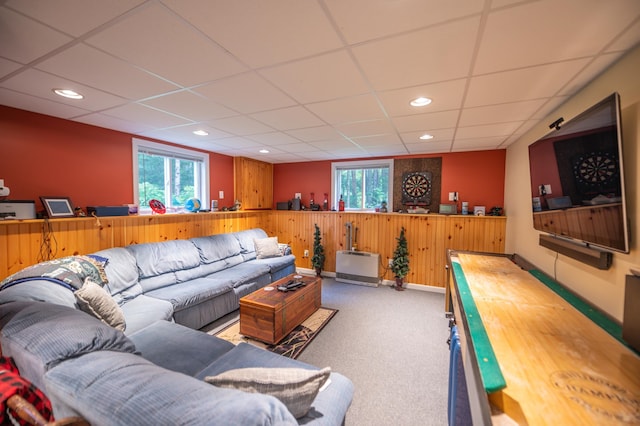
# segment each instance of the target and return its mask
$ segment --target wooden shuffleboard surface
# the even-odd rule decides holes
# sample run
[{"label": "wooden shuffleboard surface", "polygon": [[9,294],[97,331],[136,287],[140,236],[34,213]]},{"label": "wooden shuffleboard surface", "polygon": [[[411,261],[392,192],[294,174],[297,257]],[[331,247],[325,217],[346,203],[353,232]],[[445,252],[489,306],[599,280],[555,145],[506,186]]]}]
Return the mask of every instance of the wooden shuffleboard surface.
[{"label": "wooden shuffleboard surface", "polygon": [[640,424],[640,357],[611,336],[530,274],[505,257],[457,252],[456,256],[480,317],[506,385],[502,389],[488,393],[490,402],[518,423],[533,425],[569,425]]}]

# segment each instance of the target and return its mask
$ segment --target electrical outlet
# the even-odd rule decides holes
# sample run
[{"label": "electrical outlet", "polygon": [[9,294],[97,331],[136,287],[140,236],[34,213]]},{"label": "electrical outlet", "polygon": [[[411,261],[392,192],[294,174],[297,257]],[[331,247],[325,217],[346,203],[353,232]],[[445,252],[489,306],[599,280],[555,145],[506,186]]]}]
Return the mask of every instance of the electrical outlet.
[{"label": "electrical outlet", "polygon": [[304,250],[304,254],[303,257],[305,258],[309,257],[309,250]]},{"label": "electrical outlet", "polygon": [[393,259],[392,258],[388,258],[388,266],[391,267],[393,263]]}]

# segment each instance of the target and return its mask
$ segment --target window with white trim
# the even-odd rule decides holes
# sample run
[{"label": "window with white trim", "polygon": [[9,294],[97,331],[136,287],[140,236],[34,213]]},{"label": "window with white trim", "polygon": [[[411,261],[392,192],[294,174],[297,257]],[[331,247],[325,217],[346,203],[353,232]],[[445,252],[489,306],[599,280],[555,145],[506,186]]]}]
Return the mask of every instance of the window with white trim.
[{"label": "window with white trim", "polygon": [[345,210],[352,211],[373,211],[384,202],[389,206],[393,206],[393,159],[374,160],[343,162],[332,162],[332,196],[333,206],[338,209],[341,196],[345,204]]},{"label": "window with white trim", "polygon": [[134,202],[138,204],[140,213],[150,213],[149,200],[156,199],[160,201],[166,206],[168,212],[181,212],[185,210],[185,203],[192,198],[197,198],[201,203],[201,208],[206,209],[209,202],[209,157],[207,153],[136,139],[132,139],[133,161],[133,172]]}]

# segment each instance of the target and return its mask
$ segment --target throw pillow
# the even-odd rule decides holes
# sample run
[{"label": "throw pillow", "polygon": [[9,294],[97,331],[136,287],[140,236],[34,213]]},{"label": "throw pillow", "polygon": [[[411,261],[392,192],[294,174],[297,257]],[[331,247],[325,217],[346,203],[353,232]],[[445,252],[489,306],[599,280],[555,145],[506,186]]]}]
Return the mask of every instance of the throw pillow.
[{"label": "throw pillow", "polygon": [[245,368],[230,370],[215,376],[205,376],[205,381],[218,387],[238,389],[246,392],[267,394],[276,397],[284,404],[294,417],[299,418],[305,416],[323,384],[327,381],[331,372],[330,366],[319,370],[313,370],[298,368]]},{"label": "throw pillow", "polygon": [[259,259],[274,257],[282,256],[278,242],[277,237],[270,237],[268,238],[258,239],[254,239],[254,243],[256,251],[256,258]]},{"label": "throw pillow", "polygon": [[79,307],[83,311],[99,319],[103,322],[120,331],[124,331],[126,327],[124,315],[121,309],[112,297],[108,294],[106,290],[89,278],[87,278],[83,286],[74,293]]}]

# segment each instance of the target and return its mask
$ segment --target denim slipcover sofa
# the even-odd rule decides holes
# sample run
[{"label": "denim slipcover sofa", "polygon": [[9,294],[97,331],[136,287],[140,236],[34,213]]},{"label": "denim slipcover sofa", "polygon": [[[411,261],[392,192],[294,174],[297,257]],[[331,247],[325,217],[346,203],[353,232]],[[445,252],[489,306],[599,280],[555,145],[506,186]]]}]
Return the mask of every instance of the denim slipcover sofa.
[{"label": "denim slipcover sofa", "polygon": [[[240,298],[272,282],[295,272],[295,259],[287,245],[281,243],[282,256],[257,258],[255,242],[269,237],[263,229],[255,228],[247,230],[188,239],[139,244],[103,250],[91,255],[105,260],[106,283],[104,287],[120,307],[124,315],[126,324],[125,333],[130,334],[158,320],[174,321],[190,328],[198,329],[239,308]],[[0,283],[0,302],[27,300],[54,301],[60,304],[78,307],[72,289],[84,285],[81,279],[75,285],[72,279],[66,279],[70,284],[64,287],[59,279],[51,278],[58,266],[55,261],[45,273],[37,268],[28,268]]]},{"label": "denim slipcover sofa", "polygon": [[203,381],[207,377],[242,368],[299,368],[307,370],[320,370],[316,367],[242,343],[236,346],[226,341],[196,330],[237,308],[240,297],[294,271],[294,257],[283,248],[283,255],[257,259],[254,241],[266,238],[266,233],[259,228],[246,231],[182,240],[143,244],[105,250],[92,254],[104,264],[105,282],[103,287],[123,312],[126,324],[124,332],[108,325],[80,309],[75,295],[88,272],[81,267],[64,276],[64,286],[53,275],[15,274],[0,284],[0,342],[3,355],[13,357],[22,375],[44,391],[51,400],[56,418],[80,415],[94,425],[131,425],[154,424],[162,425],[221,424],[256,425],[289,424],[342,425],[353,396],[353,383],[337,372],[330,372],[328,387],[317,394],[306,416],[296,419],[282,402],[272,396],[216,387]]}]

